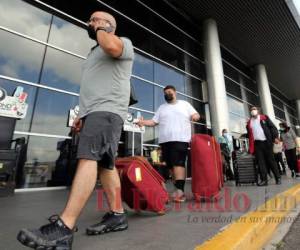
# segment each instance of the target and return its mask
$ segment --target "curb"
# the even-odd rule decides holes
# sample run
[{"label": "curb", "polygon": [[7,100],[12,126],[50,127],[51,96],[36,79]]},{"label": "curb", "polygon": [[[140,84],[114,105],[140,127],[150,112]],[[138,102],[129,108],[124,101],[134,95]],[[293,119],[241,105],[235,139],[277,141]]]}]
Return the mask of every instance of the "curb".
[{"label": "curb", "polygon": [[250,250],[260,249],[271,239],[272,235],[281,222],[283,222],[287,214],[299,204],[300,204],[300,183],[287,190],[275,196],[259,207],[255,210],[237,219],[224,230],[205,242],[201,245],[195,247],[195,250],[239,250],[252,249]]}]

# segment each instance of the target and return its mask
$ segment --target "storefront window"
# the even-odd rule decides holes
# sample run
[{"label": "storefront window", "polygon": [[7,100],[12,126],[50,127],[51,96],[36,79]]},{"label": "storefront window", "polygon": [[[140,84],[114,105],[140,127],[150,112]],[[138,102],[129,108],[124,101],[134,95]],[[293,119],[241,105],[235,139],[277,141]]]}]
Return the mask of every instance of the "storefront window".
[{"label": "storefront window", "polygon": [[139,108],[144,109],[149,111],[153,111],[153,102],[154,96],[153,98],[154,90],[154,85],[151,84],[144,81],[133,78],[131,78],[131,82],[133,85],[136,96],[138,100],[138,103],[133,106]]},{"label": "storefront window", "polygon": [[[50,24],[51,16],[52,15],[23,1],[17,0],[1,0],[0,11],[0,24],[5,27],[21,33],[22,34],[35,38],[42,41],[46,41],[48,35]],[[20,50],[22,47],[23,53],[18,55],[24,55],[24,53],[28,53],[30,51],[24,50],[24,47],[19,44]],[[12,44],[10,43],[5,43],[1,37],[1,44]]]},{"label": "storefront window", "polygon": [[96,43],[88,37],[87,31],[84,29],[62,19],[54,16],[50,34],[49,39],[49,43],[58,47],[72,52],[80,55],[86,57],[90,50]]},{"label": "storefront window", "polygon": [[78,97],[43,89],[40,89],[38,95],[35,112],[33,118],[33,122],[31,132],[59,135],[67,136],[71,129],[67,127],[67,121],[68,117],[69,109],[74,108],[75,105],[78,105]]},{"label": "storefront window", "polygon": [[177,91],[182,92],[184,93],[185,89],[184,88],[184,75],[181,73],[176,72],[175,70],[161,64],[157,63],[155,63],[154,66],[154,81],[159,84],[164,85],[162,86],[173,85],[176,89]]},{"label": "storefront window", "polygon": [[72,92],[79,92],[80,87],[82,63],[84,62],[84,59],[79,58],[63,52],[48,47],[47,50],[42,74],[41,83],[49,86],[61,89]]},{"label": "storefront window", "polygon": [[[29,139],[27,155],[27,161],[24,168],[24,174],[25,188],[30,187],[36,187],[49,186],[49,181],[55,178],[54,172],[56,168],[56,161],[60,155],[60,151],[58,149],[58,143],[65,139],[30,136]],[[67,164],[59,169],[58,167],[56,171],[61,171],[61,178],[67,178]]]},{"label": "storefront window", "polygon": [[135,53],[133,68],[133,74],[140,77],[150,81],[153,81],[154,79],[154,62],[151,60],[137,53]]},{"label": "storefront window", "polygon": [[36,91],[36,87],[32,87],[28,85],[23,84],[6,80],[0,78],[0,87],[6,90],[7,94],[7,95],[12,96],[15,90],[18,86],[23,87],[25,93],[27,93],[27,97],[25,101],[28,105],[27,113],[24,119],[21,119],[17,120],[15,130],[17,131],[28,132],[30,127],[30,125],[33,109],[34,102]]},{"label": "storefront window", "polygon": [[33,82],[38,82],[39,75],[45,46],[10,33],[0,30],[0,41],[1,39],[0,48],[0,74],[16,78]]}]

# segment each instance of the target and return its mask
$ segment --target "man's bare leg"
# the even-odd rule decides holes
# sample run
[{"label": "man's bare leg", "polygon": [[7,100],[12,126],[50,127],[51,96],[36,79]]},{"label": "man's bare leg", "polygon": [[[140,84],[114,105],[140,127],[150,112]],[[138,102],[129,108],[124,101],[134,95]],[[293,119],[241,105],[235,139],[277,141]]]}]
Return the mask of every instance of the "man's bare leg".
[{"label": "man's bare leg", "polygon": [[97,173],[97,163],[96,161],[81,159],[79,162],[75,177],[72,186],[70,194],[65,208],[61,215],[61,218],[68,227],[72,229],[75,224],[77,219],[88,200],[94,189],[96,183]]},{"label": "man's bare leg", "polygon": [[174,180],[174,181],[179,180],[185,180],[185,168],[180,166],[174,166],[173,170]]},{"label": "man's bare leg", "polygon": [[173,193],[173,198],[175,202],[184,202],[185,200],[184,190],[185,182],[185,176],[186,176],[185,172],[185,168],[180,166],[174,166],[173,168],[174,180],[174,184],[177,190]]},{"label": "man's bare leg", "polygon": [[112,170],[106,169],[102,167],[101,167],[99,172],[100,176],[100,180],[107,197],[109,205],[111,211],[119,213],[123,213],[124,212],[122,204],[121,193],[121,187],[119,175],[116,168]]}]

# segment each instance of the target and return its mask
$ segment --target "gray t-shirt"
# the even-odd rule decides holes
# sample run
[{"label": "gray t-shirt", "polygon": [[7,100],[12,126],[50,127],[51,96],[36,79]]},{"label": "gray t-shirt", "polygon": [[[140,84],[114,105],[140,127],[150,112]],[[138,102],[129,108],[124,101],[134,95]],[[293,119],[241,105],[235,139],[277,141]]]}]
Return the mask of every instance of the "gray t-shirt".
[{"label": "gray t-shirt", "polygon": [[124,37],[120,38],[123,42],[123,48],[122,55],[118,58],[114,58],[104,52],[102,48],[98,45],[96,48],[92,49],[82,67],[82,73],[80,93],[79,104],[79,117],[82,118],[91,112],[100,111],[108,111],[119,115],[124,120],[126,119],[128,108],[130,93],[130,79],[134,56],[134,52],[132,44],[130,40]]},{"label": "gray t-shirt", "polygon": [[297,147],[296,142],[296,138],[297,138],[295,133],[291,128],[288,132],[284,133],[281,134],[281,137],[283,141],[285,149],[289,150],[292,149],[296,148]]}]

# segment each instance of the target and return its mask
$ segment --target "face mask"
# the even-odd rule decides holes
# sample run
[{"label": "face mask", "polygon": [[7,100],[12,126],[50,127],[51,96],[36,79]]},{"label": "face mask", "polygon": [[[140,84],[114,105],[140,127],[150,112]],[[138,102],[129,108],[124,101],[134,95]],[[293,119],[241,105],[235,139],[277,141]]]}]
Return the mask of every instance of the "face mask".
[{"label": "face mask", "polygon": [[164,96],[165,100],[169,103],[173,101],[173,99],[174,99],[172,94],[165,94]]},{"label": "face mask", "polygon": [[93,26],[89,25],[87,31],[90,38],[94,40],[98,40],[97,39],[96,33]]},{"label": "face mask", "polygon": [[226,133],[223,133],[224,137],[227,137],[228,135],[227,131]]},{"label": "face mask", "polygon": [[251,116],[257,116],[258,112],[257,110],[252,110],[251,112]]}]

